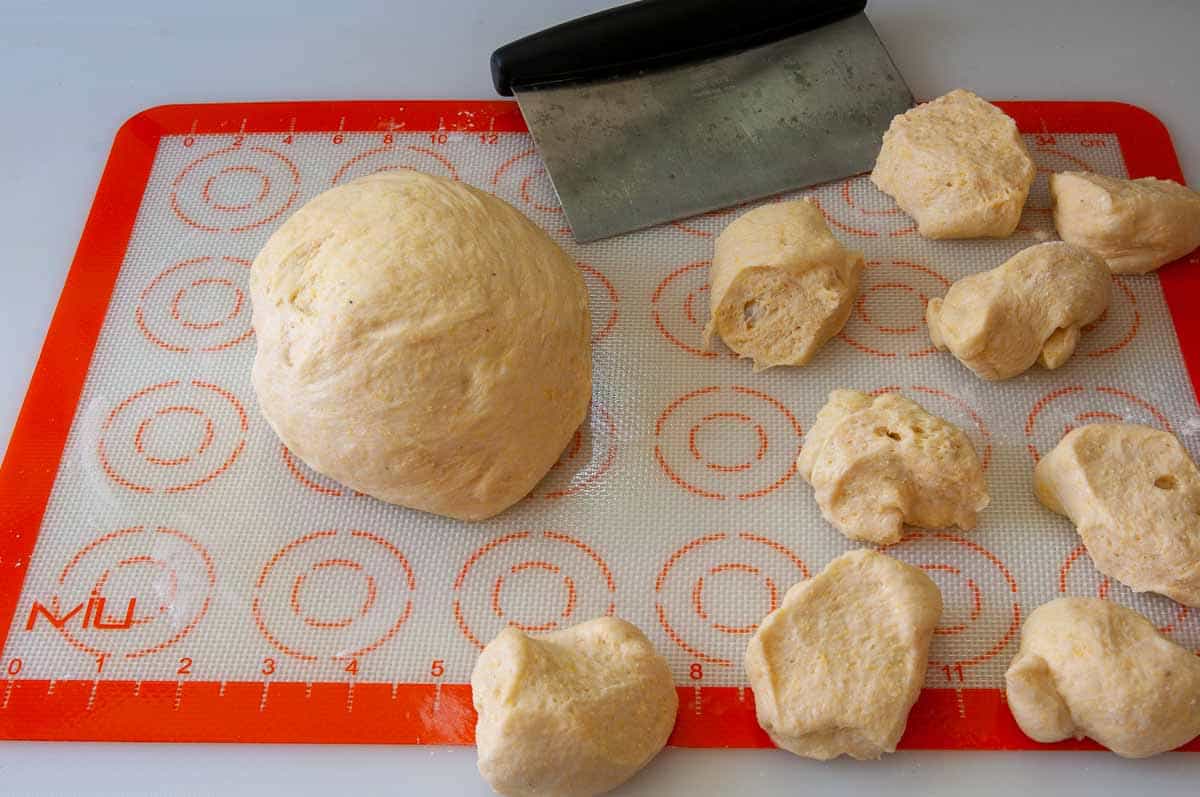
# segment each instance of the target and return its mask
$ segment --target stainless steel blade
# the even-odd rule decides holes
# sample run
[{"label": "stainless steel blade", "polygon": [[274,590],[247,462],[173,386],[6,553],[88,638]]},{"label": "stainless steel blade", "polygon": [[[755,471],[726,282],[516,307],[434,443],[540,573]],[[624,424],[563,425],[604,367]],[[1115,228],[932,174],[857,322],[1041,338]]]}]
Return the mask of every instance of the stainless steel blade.
[{"label": "stainless steel blade", "polygon": [[766,196],[870,170],[891,119],[912,105],[912,95],[865,15],[859,14],[820,29],[725,57],[613,80],[518,90],[516,96],[577,240],[586,242]]}]

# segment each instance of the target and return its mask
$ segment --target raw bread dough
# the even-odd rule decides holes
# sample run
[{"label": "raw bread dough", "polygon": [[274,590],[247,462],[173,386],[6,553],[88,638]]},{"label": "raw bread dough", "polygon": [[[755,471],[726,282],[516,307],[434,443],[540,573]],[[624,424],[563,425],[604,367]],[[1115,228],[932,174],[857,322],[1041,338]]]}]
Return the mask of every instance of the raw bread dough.
[{"label": "raw bread dough", "polygon": [[1020,650],[1006,673],[1007,701],[1021,729],[1034,740],[1045,743],[1087,736],[1128,759],[1150,756],[1179,747],[1200,734],[1200,657],[1160,635],[1148,620],[1134,611],[1102,599],[1065,597],[1037,607],[1023,626]]},{"label": "raw bread dough", "polygon": [[669,667],[638,628],[617,618],[600,618],[534,639],[511,627],[503,631],[482,651],[471,677],[473,702],[479,716],[476,731],[479,771],[495,791],[504,795],[552,795],[567,797],[601,794],[620,785],[647,764],[664,746],[675,722],[678,700]]},{"label": "raw bread dough", "polygon": [[586,289],[576,265],[544,232],[505,202],[464,184],[408,170],[375,174],[325,192],[303,206],[271,236],[253,264],[250,286],[257,346],[252,378],[263,415],[294,454],[317,471],[382,500],[461,519],[476,520],[495,515],[524,497],[553,465],[586,415],[591,393],[590,328]]},{"label": "raw bread dough", "polygon": [[1173,181],[1150,178],[1127,180],[1084,172],[1063,172],[1049,177],[1055,226],[1061,238],[1094,251],[1106,260],[1112,272],[1120,274],[1146,273],[1183,256],[1200,246],[1200,194]]},{"label": "raw bread dough", "polygon": [[813,487],[822,515],[849,538],[884,544],[899,541],[904,523],[933,529],[952,525],[969,530],[975,526],[977,513],[990,502],[980,462],[967,436],[952,423],[930,414],[913,401],[892,392],[875,397],[852,390],[834,390],[805,439],[797,464],[800,473]]},{"label": "raw bread dough", "polygon": [[845,754],[857,759],[873,759],[894,751],[924,681],[930,641],[942,611],[941,594],[934,582],[921,570],[872,550],[854,550],[832,561],[822,573],[789,589],[781,606],[763,620],[748,646],[744,664],[754,693],[758,722],[777,745],[801,756],[825,760]]},{"label": "raw bread dough", "polygon": [[1034,485],[1037,497],[1050,510],[1070,517],[1098,570],[1137,591],[1155,591],[1191,607],[1200,607],[1200,472],[1178,439],[1166,432],[1135,424],[1093,424],[1071,430],[1035,468]]},{"label": "raw bread dough", "polygon": [[1038,244],[1022,251],[994,270],[971,275],[953,284],[944,299],[932,298],[926,308],[926,320],[933,343],[940,350],[949,349],[957,359],[981,377],[991,380],[1006,379],[1024,372],[1037,361],[1050,370],[1061,366],[1072,355],[1083,327],[1099,318],[1110,302],[1111,276],[1104,261],[1084,248],[1061,242]]},{"label": "raw bread dough", "polygon": [[753,359],[755,370],[780,365],[803,365],[809,361],[820,347],[842,328],[852,308],[864,263],[863,253],[844,248],[830,231],[819,208],[807,200],[762,205],[731,222],[717,238],[710,274],[710,321],[706,329],[706,346],[715,331],[736,354]]},{"label": "raw bread dough", "polygon": [[968,91],[959,89],[895,117],[883,138],[882,148],[871,176],[872,182],[917,221],[919,234],[932,239],[989,237],[1008,237],[1016,228],[1036,170],[1014,122],[1003,111]]}]

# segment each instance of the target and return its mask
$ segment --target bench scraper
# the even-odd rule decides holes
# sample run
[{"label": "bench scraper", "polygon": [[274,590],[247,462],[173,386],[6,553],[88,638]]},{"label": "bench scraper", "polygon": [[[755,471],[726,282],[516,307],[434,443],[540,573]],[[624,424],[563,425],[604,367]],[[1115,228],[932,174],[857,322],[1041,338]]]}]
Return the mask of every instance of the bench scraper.
[{"label": "bench scraper", "polygon": [[641,0],[564,23],[500,47],[490,58],[494,84],[500,95],[515,95],[578,242],[586,242],[870,170],[892,117],[912,106],[912,95],[863,11],[866,1],[744,0]]}]

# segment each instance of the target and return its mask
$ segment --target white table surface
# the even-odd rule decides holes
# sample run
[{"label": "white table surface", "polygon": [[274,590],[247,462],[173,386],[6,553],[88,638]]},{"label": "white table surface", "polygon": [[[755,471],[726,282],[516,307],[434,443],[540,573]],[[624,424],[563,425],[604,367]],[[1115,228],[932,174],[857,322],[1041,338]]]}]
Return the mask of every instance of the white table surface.
[{"label": "white table surface", "polygon": [[[612,4],[610,0],[238,0],[184,0],[33,3],[7,0],[0,5],[0,238],[4,243],[0,297],[0,454],[4,451],[114,133],[127,117],[148,106],[175,102],[301,99],[492,97],[487,58],[493,48],[528,31]],[[963,85],[989,98],[1114,99],[1140,104],[1158,115],[1173,133],[1185,175],[1200,180],[1200,1],[1046,0],[875,0],[869,14],[917,97],[930,97]],[[230,794],[355,792],[416,794],[488,794],[475,772],[473,749],[325,746],[8,744],[0,744],[0,792],[221,793]],[[1195,795],[1200,781],[1200,754],[1177,754],[1131,763],[1103,753],[901,753],[877,763],[801,761],[779,751],[670,750],[619,793],[633,795],[806,793],[924,795],[1096,794],[1121,791]]]}]

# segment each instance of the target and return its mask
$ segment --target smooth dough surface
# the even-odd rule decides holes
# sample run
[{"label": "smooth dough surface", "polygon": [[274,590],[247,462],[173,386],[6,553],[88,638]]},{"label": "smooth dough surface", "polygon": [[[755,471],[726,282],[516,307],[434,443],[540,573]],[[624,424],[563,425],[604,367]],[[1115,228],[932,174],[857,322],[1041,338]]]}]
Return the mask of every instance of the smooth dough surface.
[{"label": "smooth dough surface", "polygon": [[1016,229],[1036,170],[1013,120],[996,107],[971,92],[959,89],[895,117],[884,135],[882,147],[870,179],[882,191],[893,197],[901,208],[916,220],[920,235],[932,239],[995,237],[1007,237]]},{"label": "smooth dough surface", "polygon": [[924,683],[930,641],[942,611],[941,593],[931,579],[919,569],[873,550],[859,549],[833,560],[822,573],[789,589],[781,606],[763,620],[748,646],[744,664],[754,693],[758,722],[777,745],[801,756],[825,760],[845,754],[857,759],[874,759],[894,750],[905,729],[908,714]]},{"label": "smooth dough surface", "polygon": [[803,365],[842,328],[852,308],[864,263],[863,253],[845,248],[831,233],[819,208],[807,200],[767,204],[748,212],[729,224],[718,237],[710,272],[710,320],[706,330],[706,344],[715,332],[737,355],[752,358],[756,369],[784,365]]},{"label": "smooth dough surface", "polygon": [[478,713],[476,736],[479,771],[495,791],[504,795],[549,795],[579,797],[607,792],[627,780],[648,763],[664,746],[675,722],[678,700],[669,666],[637,627],[616,618],[599,618],[534,639],[511,627],[503,631],[482,651],[471,677],[473,702]]},{"label": "smooth dough surface", "polygon": [[834,390],[807,435],[797,462],[800,474],[812,485],[821,514],[848,538],[883,544],[899,541],[905,524],[931,528],[954,526],[968,530],[975,527],[977,513],[988,505],[989,498],[980,462],[967,436],[955,425],[924,410],[920,405],[894,392],[873,396],[851,390]]},{"label": "smooth dough surface", "polygon": [[252,378],[263,415],[294,454],[317,471],[381,500],[470,521],[495,515],[524,497],[553,465],[586,415],[591,393],[590,324],[585,286],[575,264],[544,232],[505,202],[464,184],[407,170],[372,175],[322,193],[303,206],[272,235],[254,262],[249,281],[257,346]]},{"label": "smooth dough surface", "polygon": [[1188,606],[1200,607],[1200,471],[1176,436],[1150,427],[1131,424],[1093,424],[1073,429],[1036,466],[1034,476],[1035,493],[1044,506],[1072,520],[1098,570],[1135,590],[1160,593]]},{"label": "smooth dough surface", "polygon": [[1048,369],[1059,368],[1073,353],[1083,327],[1099,318],[1109,305],[1112,278],[1103,260],[1087,250],[1061,241],[1029,246],[992,271],[974,274],[956,282],[942,299],[931,298],[926,309],[926,320],[932,341],[939,350],[949,350],[958,360],[984,379],[999,380],[1016,376],[1038,362]]},{"label": "smooth dough surface", "polygon": [[1050,181],[1054,223],[1061,239],[1084,247],[1103,257],[1114,274],[1145,274],[1183,256],[1200,246],[1200,193],[1172,181],[1149,178],[1127,180],[1086,172],[1065,172],[1052,175]]},{"label": "smooth dough surface", "polygon": [[1103,599],[1069,597],[1056,599],[1035,609],[1023,626],[1020,650],[1006,673],[1007,701],[1020,727],[1032,739],[1045,743],[1087,736],[1123,757],[1140,758],[1171,750],[1200,735],[1200,657],[1162,636],[1150,621],[1138,613]]}]

